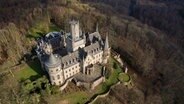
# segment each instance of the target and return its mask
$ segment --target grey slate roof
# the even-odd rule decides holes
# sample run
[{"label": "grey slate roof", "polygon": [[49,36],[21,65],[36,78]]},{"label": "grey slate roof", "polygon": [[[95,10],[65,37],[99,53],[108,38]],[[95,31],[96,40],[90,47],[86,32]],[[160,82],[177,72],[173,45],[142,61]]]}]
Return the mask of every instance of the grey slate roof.
[{"label": "grey slate roof", "polygon": [[89,34],[89,39],[92,43],[93,41],[94,40],[92,39],[97,38],[101,40],[101,37],[99,33],[100,32],[96,32]]},{"label": "grey slate roof", "polygon": [[45,63],[48,67],[55,67],[61,64],[61,61],[58,56],[57,58],[55,54],[54,56],[51,52],[51,55],[50,55]]},{"label": "grey slate roof", "polygon": [[77,63],[84,58],[86,58],[87,55],[93,55],[99,53],[101,49],[100,50],[100,46],[99,42],[97,42],[95,43],[90,45],[78,50],[71,53],[62,57],[61,58],[63,65],[64,63],[64,68],[70,67],[71,66]]},{"label": "grey slate roof", "polygon": [[[66,53],[64,56],[60,54],[62,56],[55,57],[57,56],[52,54],[48,57],[46,54],[45,56],[42,52],[42,56],[41,58],[42,62],[44,62],[46,66],[51,67],[55,67],[61,64],[64,68],[64,69],[80,62],[83,58],[85,59],[87,55],[94,55],[102,51],[102,49],[100,48],[104,47],[103,40],[102,42],[101,35],[100,36],[99,32],[95,32],[90,34],[89,33],[89,37],[87,37],[91,42],[90,44],[86,44],[87,46],[83,48],[80,48],[76,51],[66,55]],[[48,33],[46,37],[51,37],[52,40],[55,36],[57,39],[60,34],[61,36],[63,35],[58,32],[50,32],[52,33]],[[66,37],[70,36],[72,34],[66,34]],[[58,54],[56,50],[55,52]],[[41,52],[40,50],[39,52]]]}]

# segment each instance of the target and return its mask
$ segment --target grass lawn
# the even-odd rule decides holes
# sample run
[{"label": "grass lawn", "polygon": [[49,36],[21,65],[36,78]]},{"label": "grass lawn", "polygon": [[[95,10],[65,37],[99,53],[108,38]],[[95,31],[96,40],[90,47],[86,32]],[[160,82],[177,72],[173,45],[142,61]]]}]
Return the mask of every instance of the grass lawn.
[{"label": "grass lawn", "polygon": [[35,24],[35,25],[30,28],[28,32],[28,36],[26,37],[35,38],[36,39],[37,38],[45,35],[50,32],[56,31],[60,31],[61,29],[54,24],[52,23],[50,23],[47,21],[42,20],[44,21],[40,21]]},{"label": "grass lawn", "polygon": [[[109,90],[107,89],[111,88],[109,87],[118,82],[118,77],[119,73],[123,72],[122,71],[118,63],[112,58],[110,60],[110,64],[112,68],[112,72],[108,79],[106,79],[106,81],[98,86],[97,88],[97,92],[98,94],[105,93],[107,91]],[[118,66],[117,69],[114,69],[113,67],[113,63],[116,62]]]},{"label": "grass lawn", "polygon": [[121,73],[118,78],[121,82],[128,82],[130,80],[130,76],[128,74],[122,73]]},{"label": "grass lawn", "polygon": [[15,77],[19,80],[31,78],[29,79],[33,80],[42,76],[43,74],[44,76],[44,73],[42,69],[41,70],[41,66],[39,60],[33,60],[35,61],[30,62],[21,69],[17,71],[14,72]]},{"label": "grass lawn", "polygon": [[87,92],[83,91],[76,91],[78,92],[73,92],[65,95],[64,94],[63,99],[67,99],[65,100],[69,101],[70,104],[83,104],[88,100],[89,94],[88,96]]}]

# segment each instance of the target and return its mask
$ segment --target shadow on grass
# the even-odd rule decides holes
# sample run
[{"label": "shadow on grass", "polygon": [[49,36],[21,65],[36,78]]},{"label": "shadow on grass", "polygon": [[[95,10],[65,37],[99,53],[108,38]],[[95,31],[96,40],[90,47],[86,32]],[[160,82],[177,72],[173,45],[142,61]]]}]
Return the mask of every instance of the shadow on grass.
[{"label": "shadow on grass", "polygon": [[33,75],[28,78],[28,79],[32,80],[32,81],[37,79],[43,76],[44,75],[46,75],[46,72],[42,69],[41,64],[38,58],[36,58],[32,61],[27,62],[27,65],[33,70],[37,73],[37,75]]}]

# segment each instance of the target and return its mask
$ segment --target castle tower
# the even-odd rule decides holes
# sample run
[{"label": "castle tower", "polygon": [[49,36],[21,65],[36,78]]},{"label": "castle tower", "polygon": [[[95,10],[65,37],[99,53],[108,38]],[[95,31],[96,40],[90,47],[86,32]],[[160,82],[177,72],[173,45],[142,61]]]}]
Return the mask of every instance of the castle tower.
[{"label": "castle tower", "polygon": [[73,21],[75,20],[71,21],[70,22],[70,29],[73,42],[74,41],[78,39],[79,39],[80,33],[79,25],[79,21]]},{"label": "castle tower", "polygon": [[86,41],[85,40],[85,36],[82,36],[82,32],[79,27],[79,21],[74,21],[74,20],[70,22],[70,27],[71,31],[70,29],[70,35],[67,39],[67,43],[66,46],[67,44],[67,49],[68,53],[78,50],[80,48],[86,47],[85,46]]},{"label": "castle tower", "polygon": [[110,56],[110,49],[108,39],[108,35],[106,35],[105,43],[103,57],[103,63],[106,64]]},{"label": "castle tower", "polygon": [[50,78],[51,84],[56,85],[60,85],[64,83],[64,75],[61,64],[61,60],[60,60],[59,56],[57,56],[52,53],[51,53],[45,63],[45,67],[48,73]]}]

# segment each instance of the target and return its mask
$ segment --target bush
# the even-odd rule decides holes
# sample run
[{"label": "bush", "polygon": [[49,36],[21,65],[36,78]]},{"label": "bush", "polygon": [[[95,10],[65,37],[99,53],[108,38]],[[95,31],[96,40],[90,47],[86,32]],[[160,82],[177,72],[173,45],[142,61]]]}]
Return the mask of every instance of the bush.
[{"label": "bush", "polygon": [[115,62],[113,62],[113,68],[116,69],[118,68],[118,64]]}]

